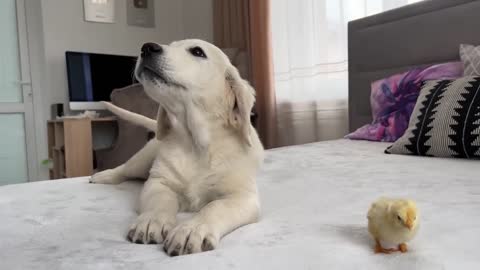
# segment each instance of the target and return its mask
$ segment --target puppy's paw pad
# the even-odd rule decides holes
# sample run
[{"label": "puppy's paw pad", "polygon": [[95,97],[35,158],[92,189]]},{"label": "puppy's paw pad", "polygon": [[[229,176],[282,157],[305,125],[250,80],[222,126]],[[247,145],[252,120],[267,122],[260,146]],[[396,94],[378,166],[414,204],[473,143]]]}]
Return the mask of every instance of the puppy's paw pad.
[{"label": "puppy's paw pad", "polygon": [[127,235],[127,239],[133,243],[142,244],[153,244],[162,243],[165,238],[163,236],[165,231],[170,231],[174,227],[175,223],[175,217],[166,215],[160,212],[148,212],[140,215],[137,219],[132,225]]},{"label": "puppy's paw pad", "polygon": [[175,228],[173,230],[168,236],[164,244],[164,249],[167,254],[171,256],[174,256],[190,254],[208,251],[215,249],[218,243],[218,239],[210,228],[206,225],[202,224],[198,225],[188,223],[181,224]]}]

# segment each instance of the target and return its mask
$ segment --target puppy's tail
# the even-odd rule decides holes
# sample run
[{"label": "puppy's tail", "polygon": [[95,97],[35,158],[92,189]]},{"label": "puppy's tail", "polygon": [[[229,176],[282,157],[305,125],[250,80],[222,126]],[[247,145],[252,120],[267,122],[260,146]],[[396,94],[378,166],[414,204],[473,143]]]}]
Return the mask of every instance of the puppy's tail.
[{"label": "puppy's tail", "polygon": [[109,102],[102,102],[106,107],[107,109],[119,117],[136,125],[142,126],[151,131],[156,132],[157,128],[157,121],[142,115],[128,111],[112,104]]}]

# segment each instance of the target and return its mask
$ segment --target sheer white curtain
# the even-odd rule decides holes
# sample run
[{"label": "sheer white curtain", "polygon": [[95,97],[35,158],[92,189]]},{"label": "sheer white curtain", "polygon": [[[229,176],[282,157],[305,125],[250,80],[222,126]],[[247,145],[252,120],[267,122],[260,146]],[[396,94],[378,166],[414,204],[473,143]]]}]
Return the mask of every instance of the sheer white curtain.
[{"label": "sheer white curtain", "polygon": [[277,142],[279,146],[305,143],[342,137],[348,130],[348,116],[347,99],[348,91],[347,72],[348,68],[347,45],[347,22],[356,19],[415,2],[419,0],[272,0],[271,14],[275,84],[277,124]]}]

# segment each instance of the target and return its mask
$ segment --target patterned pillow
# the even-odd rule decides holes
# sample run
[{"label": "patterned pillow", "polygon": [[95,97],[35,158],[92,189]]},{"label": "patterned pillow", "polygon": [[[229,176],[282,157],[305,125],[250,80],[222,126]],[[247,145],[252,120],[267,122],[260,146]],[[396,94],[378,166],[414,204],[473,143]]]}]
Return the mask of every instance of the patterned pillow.
[{"label": "patterned pillow", "polygon": [[480,46],[476,47],[472,45],[469,45],[463,44],[461,45],[460,46],[460,54],[464,67],[464,75],[467,76],[480,76]]},{"label": "patterned pillow", "polygon": [[449,79],[455,79],[463,76],[463,64],[460,62],[449,62],[430,66],[418,67],[406,72],[394,75],[385,79],[373,82],[370,101],[372,110],[373,122],[360,128],[345,137],[350,139],[378,141],[394,142],[403,135],[408,126],[409,119],[416,102],[420,89],[422,81],[426,80]]},{"label": "patterned pillow", "polygon": [[469,76],[454,80],[442,80],[428,81],[424,83],[410,120],[408,128],[404,135],[384,152],[392,154],[404,154],[426,156],[467,158],[476,159],[480,158],[480,77],[473,77]]}]

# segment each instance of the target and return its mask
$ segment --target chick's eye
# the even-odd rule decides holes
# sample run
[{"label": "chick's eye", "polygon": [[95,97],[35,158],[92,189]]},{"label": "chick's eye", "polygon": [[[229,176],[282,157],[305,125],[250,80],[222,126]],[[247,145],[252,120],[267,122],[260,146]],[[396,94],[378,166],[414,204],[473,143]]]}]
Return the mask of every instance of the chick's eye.
[{"label": "chick's eye", "polygon": [[206,54],[204,52],[200,47],[194,47],[189,50],[192,55],[196,57],[207,58]]},{"label": "chick's eye", "polygon": [[403,221],[402,220],[400,216],[397,216],[397,218],[399,221]]}]

